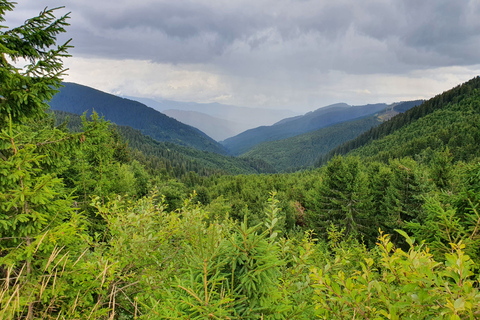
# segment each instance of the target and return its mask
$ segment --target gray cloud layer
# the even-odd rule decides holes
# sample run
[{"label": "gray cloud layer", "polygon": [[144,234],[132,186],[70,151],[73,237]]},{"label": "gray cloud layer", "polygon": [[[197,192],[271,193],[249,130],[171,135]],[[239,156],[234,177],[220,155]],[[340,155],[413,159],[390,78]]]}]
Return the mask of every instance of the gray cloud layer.
[{"label": "gray cloud layer", "polygon": [[[423,66],[444,66],[454,64],[468,65],[478,63],[477,53],[480,48],[480,3],[476,1],[427,0],[389,1],[374,0],[304,1],[269,0],[261,1],[109,1],[85,1],[70,4],[74,18],[81,17],[82,25],[74,25],[72,33],[77,36],[79,53],[124,58],[143,58],[161,62],[186,63],[211,62],[219,57],[238,54],[247,54],[256,50],[275,55],[283,60],[317,52],[320,57],[327,55],[330,61],[313,63],[310,67],[332,68],[355,72],[376,72],[395,65],[403,68]],[[348,61],[369,62],[369,55],[375,56],[375,49],[388,61],[377,60],[379,70],[357,67]],[[282,51],[268,52],[277,46],[282,46]],[[341,49],[339,57],[329,52]]]},{"label": "gray cloud layer", "polygon": [[[268,83],[294,89],[306,88],[312,91],[323,83],[326,73],[337,72],[354,75],[381,74],[405,74],[412,71],[451,66],[467,66],[479,64],[480,40],[480,1],[476,0],[295,0],[110,0],[44,0],[24,0],[18,6],[20,15],[23,10],[65,4],[72,14],[69,36],[73,37],[75,48],[72,53],[76,56],[115,59],[141,59],[166,64],[201,64],[207,70],[230,77],[233,84],[240,79],[255,79],[256,83]],[[242,90],[248,91],[248,84],[244,84]]]}]

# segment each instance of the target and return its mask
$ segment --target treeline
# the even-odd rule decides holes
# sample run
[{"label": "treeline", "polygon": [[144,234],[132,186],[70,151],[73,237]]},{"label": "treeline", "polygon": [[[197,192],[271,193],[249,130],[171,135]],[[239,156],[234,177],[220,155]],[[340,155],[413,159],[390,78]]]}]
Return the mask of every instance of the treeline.
[{"label": "treeline", "polygon": [[[194,172],[202,176],[207,176],[215,174],[245,174],[272,173],[276,171],[272,166],[263,160],[250,158],[237,158],[199,150],[167,142],[159,142],[143,134],[138,130],[128,126],[111,125],[110,129],[114,135],[119,135],[122,140],[126,142],[131,150],[130,156],[144,165],[149,173],[153,175],[157,172],[162,172],[162,175],[171,178],[180,178],[192,172]],[[62,111],[54,110],[57,125],[65,123],[67,127],[74,132],[79,132],[83,130],[81,117],[75,114]]]},{"label": "treeline", "polygon": [[109,120],[119,125],[129,126],[139,130],[146,135],[153,137],[156,141],[171,142],[185,146],[226,155],[227,153],[224,147],[197,129],[188,125],[182,123],[136,101],[122,98],[84,86],[72,83],[64,83],[59,93],[54,96],[50,102],[52,110],[59,110],[73,113],[80,115],[86,112],[89,117],[94,111]]},{"label": "treeline", "polygon": [[395,132],[400,129],[433,112],[450,106],[470,97],[474,99],[477,97],[480,86],[480,77],[476,77],[467,82],[436,96],[420,105],[394,117],[378,126],[372,128],[368,131],[349,141],[335,148],[317,161],[317,166],[323,165],[336,154],[344,155],[351,151],[360,147],[366,145],[372,141],[380,139]]}]

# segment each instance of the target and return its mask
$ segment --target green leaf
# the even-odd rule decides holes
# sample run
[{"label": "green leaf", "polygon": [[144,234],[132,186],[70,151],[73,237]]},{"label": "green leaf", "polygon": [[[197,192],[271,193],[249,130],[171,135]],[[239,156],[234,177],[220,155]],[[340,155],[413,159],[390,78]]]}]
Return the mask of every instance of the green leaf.
[{"label": "green leaf", "polygon": [[395,229],[395,231],[404,237],[409,245],[412,246],[413,246],[413,245],[415,241],[415,239],[414,238],[410,238],[407,233],[402,230],[398,229]]},{"label": "green leaf", "polygon": [[465,300],[462,296],[461,298],[456,299],[454,303],[454,307],[456,311],[463,311],[465,308]]}]

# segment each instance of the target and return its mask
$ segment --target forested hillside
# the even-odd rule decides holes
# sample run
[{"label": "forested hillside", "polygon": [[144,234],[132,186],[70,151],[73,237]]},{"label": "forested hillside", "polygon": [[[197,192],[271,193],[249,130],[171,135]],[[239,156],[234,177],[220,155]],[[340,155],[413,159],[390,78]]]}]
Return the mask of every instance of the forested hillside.
[{"label": "forested hillside", "polygon": [[315,110],[302,116],[285,119],[271,126],[263,126],[245,131],[238,135],[221,142],[233,155],[239,155],[246,152],[259,143],[284,139],[313,131],[336,124],[373,114],[386,108],[387,104],[380,104],[360,106],[351,106],[341,103]]},{"label": "forested hillside", "polygon": [[[471,126],[470,124],[465,123],[469,114],[476,115],[475,106],[480,85],[480,78],[476,77],[468,82],[458,86],[435,97],[425,102],[419,106],[411,109],[402,114],[395,117],[379,126],[374,128],[352,140],[345,143],[332,150],[324,157],[319,160],[320,165],[324,164],[336,154],[346,154],[352,150],[368,144],[374,140],[378,140],[403,128],[432,113],[437,112],[436,114],[421,121],[430,121],[427,119],[434,119],[431,121],[439,121],[434,128],[434,132],[423,131],[419,127],[422,123],[404,131],[408,136],[402,137],[402,132],[395,135],[401,141],[395,140],[396,146],[390,145],[396,149],[395,156],[404,155],[413,156],[416,152],[429,147],[435,149],[440,147],[449,145],[455,147],[455,140],[449,141],[451,138],[455,139],[456,130],[460,129],[453,126],[458,124],[460,127]],[[372,143],[371,151],[367,151],[363,154],[368,154],[372,156],[383,151],[387,154],[391,151],[389,148],[382,150],[374,147],[378,143]],[[476,136],[475,129],[469,133],[464,131],[464,134]],[[425,130],[429,130],[427,123],[423,123]],[[455,116],[462,117],[456,124]],[[470,144],[470,141],[465,141],[466,146]],[[400,151],[401,148],[406,148],[404,152]],[[444,109],[449,111],[441,112],[439,111]],[[383,158],[388,157],[390,155],[384,155]],[[408,146],[405,142],[410,141]],[[416,131],[417,136],[412,132]],[[382,158],[382,154],[377,156]],[[445,127],[441,128],[442,123]],[[422,144],[417,146],[414,144]]]},{"label": "forested hillside", "polygon": [[214,140],[199,130],[190,126],[184,124],[136,101],[125,99],[81,85],[73,83],[64,83],[58,94],[50,101],[50,105],[53,110],[59,110],[73,113],[81,115],[86,111],[88,116],[94,111],[108,120],[120,125],[130,126],[153,138],[158,141],[171,142],[180,145],[190,146],[199,150],[203,150],[223,154],[227,154],[224,148]]},{"label": "forested hillside", "polygon": [[[202,176],[208,176],[214,174],[246,174],[273,173],[275,170],[263,160],[247,158],[237,158],[177,145],[173,143],[157,141],[148,136],[143,135],[140,131],[128,126],[124,126],[112,125],[112,130],[118,133],[123,141],[127,142],[130,149],[132,149],[129,155],[143,164],[151,171],[158,172],[163,171],[167,176],[179,178],[186,175],[190,172],[194,172]],[[72,131],[79,132],[83,129],[81,118],[79,115],[69,113],[62,111],[54,110],[57,125],[66,122],[66,126]]]},{"label": "forested hillside", "polygon": [[[68,56],[69,43],[56,45],[56,36],[65,31],[68,15],[55,18],[56,10],[47,9],[17,28],[0,28],[0,52],[5,59],[0,59],[0,285],[0,319],[240,319],[244,320],[379,319],[480,319],[480,159],[478,155],[480,96],[478,77],[415,108],[383,128],[393,128],[392,123],[403,124],[389,134],[371,129],[384,137],[355,150],[356,156],[334,156],[323,167],[287,174],[258,174],[240,175],[187,173],[178,175],[148,161],[163,161],[155,154],[164,147],[126,127],[115,127],[95,114],[71,119],[72,132],[65,123],[58,125],[47,104],[59,87],[65,72],[62,59]],[[0,23],[6,12],[14,9],[13,2],[0,0]],[[21,57],[28,63],[23,70],[11,63]],[[119,132],[140,148],[132,150]]]},{"label": "forested hillside", "polygon": [[[319,158],[325,156],[329,151],[380,124],[385,120],[421,104],[423,101],[418,100],[414,101],[402,102],[393,105],[371,116],[349,121],[334,125],[311,132],[286,139],[261,143],[257,145],[245,153],[240,156],[244,157],[264,160],[272,165],[278,172],[296,170],[313,166],[317,162]],[[285,119],[281,123],[296,120],[294,119]]]},{"label": "forested hillside", "polygon": [[[453,161],[471,161],[480,156],[480,137],[479,133],[480,125],[480,91],[476,88],[470,86],[471,93],[460,97],[456,102],[451,102],[427,115],[417,119],[381,139],[375,140],[358,149],[353,150],[351,154],[357,154],[365,158],[382,161],[387,161],[391,158],[410,157],[423,161],[429,161],[435,153],[442,150],[449,150],[453,157]],[[475,86],[480,83],[476,78]]]},{"label": "forested hillside", "polygon": [[359,120],[350,121],[320,129],[316,131],[281,140],[260,143],[239,157],[247,157],[251,158],[262,159],[271,164],[277,171],[296,170],[313,166],[320,156],[325,154],[333,148],[345,142],[354,138],[373,127],[381,123],[380,119],[376,116],[373,116]]}]

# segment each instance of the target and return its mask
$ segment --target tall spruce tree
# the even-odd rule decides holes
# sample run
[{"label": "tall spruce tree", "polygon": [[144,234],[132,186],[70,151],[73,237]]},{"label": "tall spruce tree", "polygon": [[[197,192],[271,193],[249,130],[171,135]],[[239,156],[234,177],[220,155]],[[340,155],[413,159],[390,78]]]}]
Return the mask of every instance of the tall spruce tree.
[{"label": "tall spruce tree", "polygon": [[[54,14],[56,9],[45,9],[36,17],[29,19],[21,26],[10,29],[0,26],[0,273],[2,292],[0,300],[2,319],[24,319],[43,318],[45,314],[60,310],[75,299],[75,286],[71,280],[61,279],[57,274],[57,262],[61,255],[63,271],[72,265],[68,256],[78,256],[85,246],[82,237],[85,228],[84,219],[75,209],[72,197],[67,193],[60,175],[69,164],[69,152],[83,140],[83,134],[74,135],[54,126],[54,121],[45,113],[48,103],[59,87],[65,71],[61,58],[67,57],[68,41],[60,46],[56,44],[58,34],[64,32],[68,14],[56,19]],[[5,13],[14,9],[14,2],[0,0],[0,22],[4,22]],[[69,278],[75,273],[68,271]],[[64,250],[69,253],[59,255]],[[55,299],[60,294],[62,299]],[[51,279],[55,279],[52,287]]]},{"label": "tall spruce tree", "polygon": [[405,222],[416,219],[420,212],[423,201],[421,195],[426,190],[425,181],[423,181],[415,161],[409,158],[403,158],[401,159],[395,159],[390,161],[390,168],[393,174],[391,184],[387,188],[384,202],[386,213],[389,217],[390,225],[393,228],[403,228]]},{"label": "tall spruce tree", "polygon": [[320,233],[326,235],[326,231],[329,226],[333,224],[340,229],[344,229],[347,235],[361,236],[370,235],[372,223],[368,217],[371,201],[368,191],[366,178],[361,169],[359,159],[352,157],[344,158],[340,156],[336,156],[328,163],[322,176],[322,180],[315,201],[315,211],[310,216],[311,223]]},{"label": "tall spruce tree", "polygon": [[[15,244],[22,243],[29,244],[35,236],[41,233],[46,225],[51,225],[60,212],[69,212],[68,206],[56,197],[61,193],[62,183],[56,174],[65,164],[62,155],[71,146],[64,142],[75,138],[60,130],[53,127],[53,122],[47,118],[45,111],[48,107],[47,103],[60,85],[61,78],[65,71],[61,59],[67,55],[68,42],[56,47],[56,36],[65,30],[67,15],[57,19],[54,15],[54,9],[46,9],[37,16],[26,21],[22,26],[0,32],[0,156],[2,160],[0,166],[0,227],[2,237],[8,236]],[[14,3],[4,0],[0,2],[0,21],[5,21],[4,14],[14,9]],[[17,66],[22,61],[27,63],[22,69]],[[2,241],[2,251],[6,249]],[[8,27],[0,26],[1,30]]]},{"label": "tall spruce tree", "polygon": [[[57,35],[65,31],[67,24],[68,14],[56,19],[54,13],[55,9],[45,9],[36,17],[29,19],[21,26],[6,30],[6,26],[0,26],[0,127],[5,128],[10,122],[15,125],[32,119],[39,119],[45,117],[45,111],[48,107],[48,103],[60,86],[61,80],[66,70],[64,69],[62,59],[68,56],[69,41],[61,45],[57,45]],[[5,13],[14,9],[14,1],[0,0],[0,22],[5,22]],[[27,63],[24,67],[18,67],[22,63]]]}]

